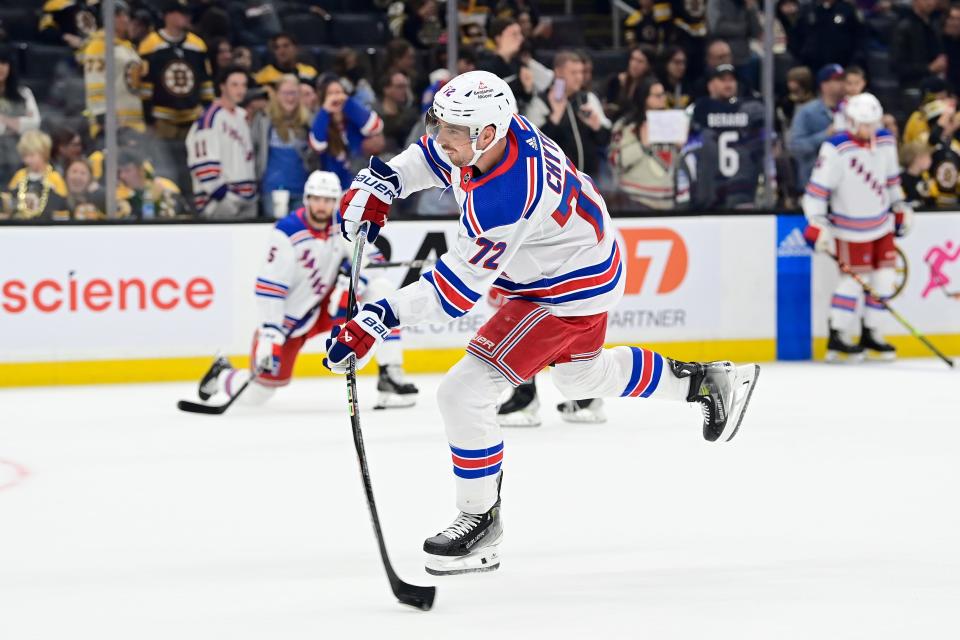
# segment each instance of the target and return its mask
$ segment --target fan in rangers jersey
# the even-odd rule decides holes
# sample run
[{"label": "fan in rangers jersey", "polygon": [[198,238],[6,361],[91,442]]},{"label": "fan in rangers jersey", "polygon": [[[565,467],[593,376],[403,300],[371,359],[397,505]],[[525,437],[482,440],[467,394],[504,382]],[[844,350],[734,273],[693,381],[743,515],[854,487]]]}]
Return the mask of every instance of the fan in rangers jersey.
[{"label": "fan in rangers jersey", "polygon": [[[343,267],[352,258],[349,246],[335,229],[333,220],[341,195],[340,181],[334,173],[314,171],[304,186],[304,206],[277,222],[270,235],[270,246],[256,282],[255,291],[259,312],[259,328],[255,331],[250,369],[235,369],[226,358],[218,357],[199,383],[198,395],[205,401],[220,391],[232,397],[253,374],[253,382],[237,401],[260,405],[271,397],[277,387],[290,383],[296,358],[305,343],[315,336],[325,334],[344,317],[348,280]],[[418,389],[403,379],[400,331],[391,330],[377,356],[379,371],[377,408],[406,407],[415,404]],[[389,280],[381,277],[365,281],[358,293],[362,299],[378,299],[396,290]],[[364,255],[367,261],[383,258],[372,248]]]},{"label": "fan in rangers jersey", "polygon": [[[804,233],[809,244],[818,251],[832,252],[855,273],[869,276],[873,290],[881,296],[889,296],[894,292],[896,277],[894,236],[904,236],[911,227],[913,214],[901,187],[896,139],[889,131],[880,127],[883,110],[877,98],[868,92],[849,98],[845,111],[849,129],[833,136],[823,143],[801,203],[809,224]],[[851,274],[842,273],[831,298],[827,360],[856,362],[863,359],[864,353],[879,359],[889,360],[895,358],[895,348],[884,340],[878,329],[886,312],[880,300],[867,296],[861,309],[861,287]],[[858,342],[853,337],[858,331],[861,335]]]},{"label": "fan in rangers jersey", "polygon": [[730,362],[684,363],[639,347],[603,348],[609,310],[619,302],[626,284],[620,250],[605,204],[590,177],[579,171],[554,142],[516,112],[516,101],[506,82],[491,73],[476,70],[454,78],[437,93],[427,114],[428,134],[387,163],[375,158],[355,178],[341,205],[343,234],[352,239],[365,222],[372,240],[385,222],[391,201],[428,188],[451,188],[460,209],[460,229],[454,246],[421,279],[363,307],[354,319],[331,332],[326,363],[334,371],[344,373],[352,356],[363,367],[393,328],[428,322],[441,322],[462,316],[491,288],[508,300],[468,343],[466,356],[445,375],[438,392],[439,407],[451,448],[459,514],[450,526],[424,542],[428,572],[442,575],[495,569],[499,564],[501,466],[505,450],[495,412],[500,393],[553,364],[552,380],[567,399],[613,396],[648,397],[700,403],[704,409],[703,434],[707,440],[727,441],[737,432],[760,368],[755,365],[736,367]]}]

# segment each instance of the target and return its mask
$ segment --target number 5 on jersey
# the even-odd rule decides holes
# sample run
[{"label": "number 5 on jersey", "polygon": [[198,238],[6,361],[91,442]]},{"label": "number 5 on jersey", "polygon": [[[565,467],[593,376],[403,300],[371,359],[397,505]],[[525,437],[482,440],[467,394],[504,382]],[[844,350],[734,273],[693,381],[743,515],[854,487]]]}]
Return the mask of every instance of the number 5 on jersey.
[{"label": "number 5 on jersey", "polygon": [[502,242],[495,243],[483,237],[478,237],[475,242],[481,249],[468,261],[476,266],[488,253],[490,254],[483,263],[483,267],[491,270],[495,270],[499,268],[497,262],[506,248],[506,243]]}]

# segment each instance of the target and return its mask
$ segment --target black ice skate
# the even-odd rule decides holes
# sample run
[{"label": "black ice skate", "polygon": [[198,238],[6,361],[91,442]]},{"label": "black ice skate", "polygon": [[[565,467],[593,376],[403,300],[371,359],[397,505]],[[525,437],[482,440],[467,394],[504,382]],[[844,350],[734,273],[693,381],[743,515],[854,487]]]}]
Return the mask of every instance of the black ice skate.
[{"label": "black ice skate", "polygon": [[687,401],[701,404],[703,415],[703,437],[707,440],[725,442],[731,440],[737,433],[751,397],[760,369],[755,363],[737,367],[730,361],[719,361],[704,363],[685,363],[671,360],[670,365],[675,375],[680,378],[691,377],[690,389]]},{"label": "black ice skate", "polygon": [[884,338],[865,325],[863,325],[859,345],[859,346],[869,358],[884,361],[892,361],[896,359],[896,350],[894,346],[886,342]]},{"label": "black ice skate", "polygon": [[539,404],[535,382],[534,378],[519,385],[514,389],[510,397],[497,409],[497,423],[502,426],[538,426],[542,423],[539,414]]},{"label": "black ice skate", "polygon": [[482,514],[469,514],[462,511],[451,525],[436,535],[425,540],[423,548],[426,553],[425,571],[433,575],[452,575],[493,571],[500,566],[499,545],[504,537],[500,516],[500,497],[490,510]]},{"label": "black ice skate", "polygon": [[379,369],[377,388],[379,395],[375,409],[400,408],[413,406],[416,402],[418,394],[418,388],[413,384],[405,380],[400,365],[381,365]]},{"label": "black ice skate", "polygon": [[224,357],[218,356],[201,380],[198,387],[198,395],[201,400],[206,401],[219,391],[218,377],[222,371],[232,368],[231,363]]},{"label": "black ice skate", "polygon": [[838,330],[830,327],[825,361],[832,363],[844,363],[854,364],[862,361],[864,348],[859,344],[854,344],[852,340],[847,340],[843,334]]},{"label": "black ice skate", "polygon": [[606,418],[603,408],[603,401],[599,398],[595,399],[568,401],[557,404],[557,409],[560,413],[561,417],[564,421],[578,423],[601,423],[606,422]]}]

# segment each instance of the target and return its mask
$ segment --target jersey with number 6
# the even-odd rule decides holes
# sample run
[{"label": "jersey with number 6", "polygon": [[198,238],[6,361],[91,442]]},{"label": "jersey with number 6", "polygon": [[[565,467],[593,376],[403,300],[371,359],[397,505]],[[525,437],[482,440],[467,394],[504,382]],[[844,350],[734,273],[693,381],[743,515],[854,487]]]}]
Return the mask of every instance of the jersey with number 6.
[{"label": "jersey with number 6", "polygon": [[474,168],[456,168],[435,141],[425,136],[388,163],[401,175],[401,198],[430,187],[451,188],[461,211],[457,241],[422,278],[387,297],[402,325],[447,321],[465,314],[491,289],[502,296],[533,301],[560,317],[598,314],[613,308],[624,293],[624,267],[606,206],[591,178],[577,169],[558,146],[527,120],[515,114],[508,131],[504,158],[483,175],[474,175]]}]

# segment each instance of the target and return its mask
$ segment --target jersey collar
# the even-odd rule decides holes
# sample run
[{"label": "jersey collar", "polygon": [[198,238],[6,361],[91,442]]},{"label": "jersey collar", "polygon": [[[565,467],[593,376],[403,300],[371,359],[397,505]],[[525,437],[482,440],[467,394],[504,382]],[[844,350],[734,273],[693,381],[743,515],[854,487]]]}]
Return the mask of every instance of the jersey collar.
[{"label": "jersey collar", "polygon": [[473,166],[462,169],[460,173],[460,186],[464,191],[469,192],[475,188],[485,184],[494,178],[507,172],[514,164],[518,157],[518,146],[516,136],[512,130],[508,130],[506,139],[507,143],[503,158],[489,171],[478,178],[473,179],[473,175],[475,168]]}]

